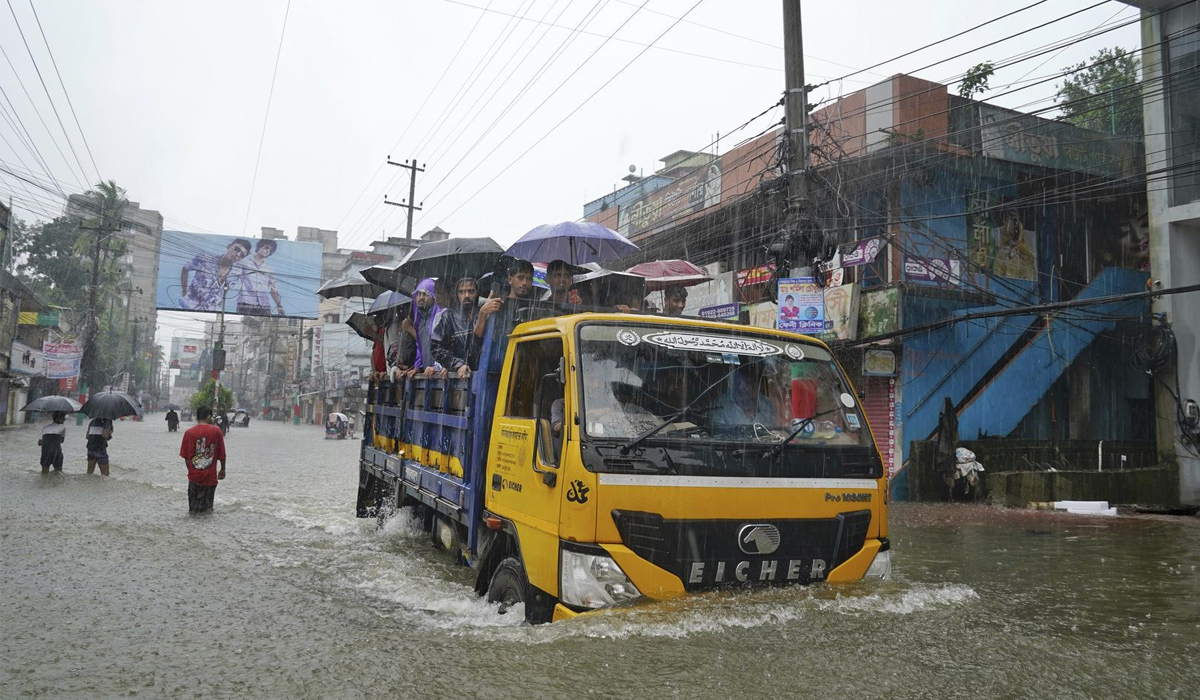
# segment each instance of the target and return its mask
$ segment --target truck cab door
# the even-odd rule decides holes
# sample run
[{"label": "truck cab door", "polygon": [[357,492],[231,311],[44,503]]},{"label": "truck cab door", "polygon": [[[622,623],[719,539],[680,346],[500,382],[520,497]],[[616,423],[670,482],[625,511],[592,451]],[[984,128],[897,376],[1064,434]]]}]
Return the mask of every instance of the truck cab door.
[{"label": "truck cab door", "polygon": [[553,401],[562,398],[562,387],[556,380],[546,379],[559,374],[564,351],[561,337],[555,336],[516,340],[501,379],[508,392],[497,405],[489,452],[486,503],[488,509],[518,525],[519,544],[529,581],[545,591],[557,590],[559,519],[561,499],[559,443],[554,438],[550,420]]}]

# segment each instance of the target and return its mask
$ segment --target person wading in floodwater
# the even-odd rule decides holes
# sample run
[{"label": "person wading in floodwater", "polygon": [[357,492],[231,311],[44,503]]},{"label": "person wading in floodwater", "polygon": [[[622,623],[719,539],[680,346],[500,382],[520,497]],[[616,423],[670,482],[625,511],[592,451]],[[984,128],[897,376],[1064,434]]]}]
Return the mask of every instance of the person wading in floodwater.
[{"label": "person wading in floodwater", "polygon": [[[225,479],[226,454],[222,430],[211,423],[212,408],[202,405],[196,411],[197,424],[185,432],[181,442],[180,455],[184,460],[188,471],[189,486],[188,491],[189,509],[190,513],[204,513],[212,510],[217,485],[219,480]],[[219,472],[215,467],[219,462]]]}]

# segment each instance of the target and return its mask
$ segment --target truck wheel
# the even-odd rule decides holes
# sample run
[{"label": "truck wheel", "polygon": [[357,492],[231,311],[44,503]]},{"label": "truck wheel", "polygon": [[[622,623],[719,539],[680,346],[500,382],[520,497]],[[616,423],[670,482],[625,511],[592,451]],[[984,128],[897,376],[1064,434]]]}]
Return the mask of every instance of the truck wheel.
[{"label": "truck wheel", "polygon": [[488,590],[487,601],[500,603],[500,613],[504,614],[514,605],[525,602],[528,584],[524,569],[519,559],[510,557],[503,560],[497,567],[493,575]]}]

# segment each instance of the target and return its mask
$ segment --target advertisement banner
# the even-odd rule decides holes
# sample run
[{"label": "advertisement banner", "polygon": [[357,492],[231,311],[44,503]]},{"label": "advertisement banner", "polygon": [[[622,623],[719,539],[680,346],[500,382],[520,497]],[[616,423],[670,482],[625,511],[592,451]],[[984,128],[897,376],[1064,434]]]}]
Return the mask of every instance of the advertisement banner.
[{"label": "advertisement banner", "polygon": [[825,329],[821,336],[824,340],[856,340],[859,314],[859,287],[856,283],[824,288]]},{"label": "advertisement banner", "polygon": [[667,225],[679,218],[719,204],[721,200],[722,186],[722,162],[718,159],[705,166],[697,168],[674,182],[619,208],[618,215],[618,232],[628,236],[658,226]]},{"label": "advertisement banner", "polygon": [[79,376],[82,357],[82,346],[77,342],[64,342],[58,343],[44,342],[43,347],[43,353],[45,360],[46,377],[54,379],[66,379]]},{"label": "advertisement banner", "polygon": [[967,213],[968,259],[978,270],[999,276],[1033,281],[1037,276],[1036,233],[1025,219],[1020,208],[1006,208],[1004,200],[977,191],[968,191],[967,196]]},{"label": "advertisement banner", "polygon": [[44,358],[42,352],[14,339],[11,346],[10,363],[10,370],[15,374],[30,376],[44,374]]},{"label": "advertisement banner", "polygon": [[823,290],[812,277],[779,279],[778,288],[778,329],[807,334],[815,334],[825,332],[825,310]]},{"label": "advertisement banner", "polygon": [[739,288],[756,284],[762,284],[770,281],[775,273],[776,267],[774,262],[736,271],[736,283]]},{"label": "advertisement banner", "polygon": [[226,313],[259,316],[281,316],[314,319],[319,315],[316,291],[320,285],[323,247],[320,243],[163,231],[156,294],[156,307],[160,309],[218,313],[223,308]]}]

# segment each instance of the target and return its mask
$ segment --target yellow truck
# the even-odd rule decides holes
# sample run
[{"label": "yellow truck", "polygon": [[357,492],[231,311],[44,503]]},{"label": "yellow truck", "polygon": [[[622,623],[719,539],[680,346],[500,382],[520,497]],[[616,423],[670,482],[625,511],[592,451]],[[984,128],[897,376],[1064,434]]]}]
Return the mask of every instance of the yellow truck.
[{"label": "yellow truck", "polygon": [[704,320],[627,314],[577,313],[516,322],[511,315],[496,314],[482,342],[480,365],[470,378],[416,378],[372,383],[361,452],[357,516],[380,517],[408,506],[441,545],[476,570],[476,591],[506,609],[520,609],[533,624],[561,620],[594,610],[712,589],[844,581],[890,576],[886,486],[882,462],[857,396],[826,345],[807,336]]}]

